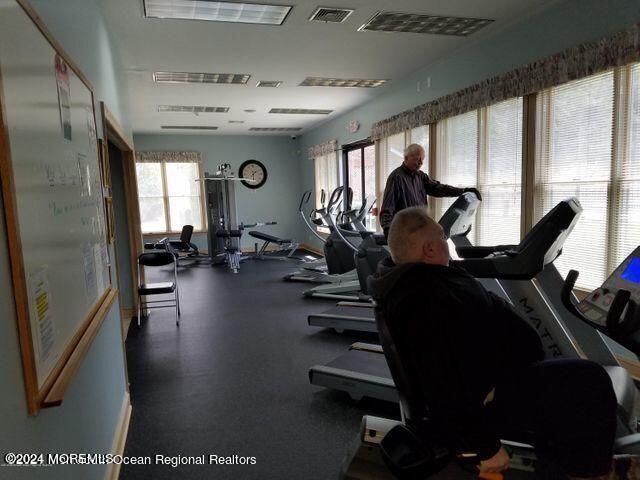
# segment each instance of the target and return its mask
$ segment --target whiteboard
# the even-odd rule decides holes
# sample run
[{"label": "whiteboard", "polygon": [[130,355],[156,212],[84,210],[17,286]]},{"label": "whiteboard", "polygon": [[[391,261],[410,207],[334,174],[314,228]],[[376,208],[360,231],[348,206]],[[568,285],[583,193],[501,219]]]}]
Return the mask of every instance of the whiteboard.
[{"label": "whiteboard", "polygon": [[[20,255],[23,267],[17,282],[15,261],[12,257],[14,284],[22,280],[27,299],[30,332],[21,331],[21,336],[30,333],[32,362],[39,392],[50,380],[53,372],[59,371],[97,307],[111,287],[102,186],[92,91],[55,49],[19,4],[14,0],[0,0],[0,99],[5,137],[4,158],[0,158],[8,166],[12,178],[3,170],[3,197],[12,196],[13,210],[7,212],[8,228],[13,230],[19,240],[19,249],[12,248],[11,255]],[[12,180],[12,191],[6,190]],[[16,225],[9,225],[11,216]],[[24,365],[24,361],[25,347],[22,343]]]}]

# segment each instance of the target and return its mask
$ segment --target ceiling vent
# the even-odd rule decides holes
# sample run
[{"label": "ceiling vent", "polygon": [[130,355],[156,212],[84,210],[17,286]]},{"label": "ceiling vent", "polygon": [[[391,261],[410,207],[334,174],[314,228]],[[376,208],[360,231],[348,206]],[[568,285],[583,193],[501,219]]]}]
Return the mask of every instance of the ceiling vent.
[{"label": "ceiling vent", "polygon": [[250,77],[250,74],[218,73],[205,73],[183,72],[153,72],[153,80],[157,83],[164,83],[211,84],[246,84]]},{"label": "ceiling vent", "polygon": [[274,88],[278,87],[284,82],[280,81],[258,81],[255,87],[259,87]]},{"label": "ceiling vent", "polygon": [[312,114],[327,115],[333,112],[333,110],[313,109],[286,108],[272,108],[268,113],[277,114]]},{"label": "ceiling vent", "polygon": [[216,126],[168,126],[164,125],[160,127],[163,129],[185,130],[216,130],[219,128]]},{"label": "ceiling vent", "polygon": [[319,86],[332,87],[340,87],[351,88],[355,87],[364,88],[373,88],[381,86],[388,82],[388,80],[382,79],[345,79],[331,78],[311,77],[307,77],[299,86],[311,86],[315,87]]},{"label": "ceiling vent", "polygon": [[169,113],[192,113],[196,114],[203,113],[225,113],[229,111],[230,107],[197,106],[171,105],[158,105],[158,112]]},{"label": "ceiling vent", "polygon": [[253,127],[249,128],[250,131],[263,132],[288,132],[299,131],[303,129],[300,127]]},{"label": "ceiling vent", "polygon": [[243,124],[246,123],[242,120],[229,120],[228,123],[231,124]]},{"label": "ceiling vent", "polygon": [[490,19],[438,16],[422,14],[414,14],[390,12],[381,11],[376,13],[367,23],[361,26],[358,30],[393,32],[401,32],[431,34],[441,35],[468,36],[495,21]]},{"label": "ceiling vent", "polygon": [[315,21],[331,23],[341,23],[355,11],[351,9],[338,8],[322,7],[318,7],[317,9],[309,19],[309,21]]}]

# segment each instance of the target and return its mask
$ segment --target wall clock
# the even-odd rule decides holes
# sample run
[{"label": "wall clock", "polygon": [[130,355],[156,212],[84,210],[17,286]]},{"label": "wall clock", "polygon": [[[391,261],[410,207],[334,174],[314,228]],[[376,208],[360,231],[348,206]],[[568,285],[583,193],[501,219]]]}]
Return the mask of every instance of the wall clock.
[{"label": "wall clock", "polygon": [[348,123],[347,128],[347,129],[349,133],[353,133],[357,132],[360,126],[359,122],[356,120],[352,120]]},{"label": "wall clock", "polygon": [[238,171],[239,177],[243,179],[241,182],[247,187],[251,189],[255,189],[259,188],[265,184],[267,179],[267,171],[265,165],[255,159],[249,159],[242,163]]}]

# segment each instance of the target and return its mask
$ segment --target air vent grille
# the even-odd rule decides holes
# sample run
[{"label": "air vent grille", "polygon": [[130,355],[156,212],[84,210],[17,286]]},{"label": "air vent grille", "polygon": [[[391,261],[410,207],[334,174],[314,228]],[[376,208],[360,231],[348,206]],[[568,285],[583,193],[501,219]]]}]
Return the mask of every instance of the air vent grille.
[{"label": "air vent grille", "polygon": [[216,126],[191,126],[181,125],[177,126],[169,125],[171,126],[164,125],[160,127],[163,129],[185,130],[216,130],[219,128]]},{"label": "air vent grille", "polygon": [[262,80],[257,82],[256,86],[258,87],[267,88],[276,88],[280,86],[283,82],[281,81],[266,81]]},{"label": "air vent grille", "polygon": [[158,105],[158,112],[173,113],[225,113],[229,111],[230,107],[199,106],[171,105]]},{"label": "air vent grille", "polygon": [[355,11],[351,9],[334,8],[326,7],[318,7],[317,9],[309,19],[311,21],[327,22],[336,23],[341,23]]},{"label": "air vent grille", "polygon": [[288,132],[299,131],[303,129],[300,127],[252,127],[248,129],[250,130],[248,131],[264,132]]},{"label": "air vent grille", "polygon": [[277,114],[312,114],[327,115],[333,112],[333,110],[315,109],[286,108],[272,108],[268,113]]},{"label": "air vent grille", "polygon": [[200,84],[204,83],[209,84],[246,84],[250,78],[250,74],[224,73],[206,73],[184,72],[154,72],[153,78],[156,83],[177,83]]},{"label": "air vent grille", "polygon": [[245,122],[241,120],[229,120],[228,123],[231,124],[244,124]]},{"label": "air vent grille", "polygon": [[333,78],[311,77],[307,77],[299,86],[315,86],[338,87],[342,87],[351,88],[355,87],[364,88],[375,88],[385,84],[389,80],[381,79],[345,79]]},{"label": "air vent grille", "polygon": [[495,20],[489,19],[439,16],[419,14],[414,14],[390,12],[381,11],[376,13],[368,22],[359,28],[359,30],[418,33],[442,35],[467,36],[492,23]]}]

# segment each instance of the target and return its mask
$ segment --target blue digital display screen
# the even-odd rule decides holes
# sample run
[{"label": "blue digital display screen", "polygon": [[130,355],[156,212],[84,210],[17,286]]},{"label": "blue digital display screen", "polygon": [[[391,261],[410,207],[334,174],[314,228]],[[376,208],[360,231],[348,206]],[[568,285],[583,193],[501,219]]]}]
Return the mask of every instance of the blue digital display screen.
[{"label": "blue digital display screen", "polygon": [[623,279],[633,283],[640,283],[640,258],[636,257],[631,259],[629,264],[620,277]]}]

